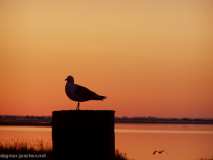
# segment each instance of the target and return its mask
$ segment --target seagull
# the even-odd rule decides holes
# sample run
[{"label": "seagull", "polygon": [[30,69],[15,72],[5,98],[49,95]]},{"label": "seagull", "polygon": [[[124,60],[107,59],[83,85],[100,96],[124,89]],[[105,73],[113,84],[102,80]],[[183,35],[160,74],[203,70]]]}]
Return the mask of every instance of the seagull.
[{"label": "seagull", "polygon": [[157,152],[160,154],[163,152],[165,152],[167,155],[167,151],[166,153],[163,149],[162,151],[155,151],[154,150],[153,155]]},{"label": "seagull", "polygon": [[79,110],[79,103],[82,102],[92,100],[102,100],[107,98],[108,97],[99,95],[85,87],[75,84],[74,83],[74,78],[71,76],[66,76],[68,77],[64,80],[67,81],[65,88],[65,89],[66,94],[71,100],[76,101],[78,102],[76,110]]}]

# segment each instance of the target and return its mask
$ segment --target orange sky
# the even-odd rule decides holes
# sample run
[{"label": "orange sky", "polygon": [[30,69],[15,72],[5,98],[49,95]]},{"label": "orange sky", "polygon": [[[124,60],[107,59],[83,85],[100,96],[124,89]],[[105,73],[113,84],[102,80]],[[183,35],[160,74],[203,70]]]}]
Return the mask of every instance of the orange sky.
[{"label": "orange sky", "polygon": [[155,1],[139,0],[131,1],[127,0],[107,1],[80,1],[30,0],[8,1],[0,0],[0,114],[15,115],[51,115],[53,110],[68,110],[76,108],[77,103],[70,100],[65,93],[65,78],[69,75],[73,76],[76,83],[87,87],[96,93],[109,97],[103,101],[92,101],[81,103],[79,108],[90,110],[115,110],[118,117],[125,116],[131,117],[136,116],[178,117],[204,118],[209,117],[213,118],[213,9],[213,0],[171,0]]}]

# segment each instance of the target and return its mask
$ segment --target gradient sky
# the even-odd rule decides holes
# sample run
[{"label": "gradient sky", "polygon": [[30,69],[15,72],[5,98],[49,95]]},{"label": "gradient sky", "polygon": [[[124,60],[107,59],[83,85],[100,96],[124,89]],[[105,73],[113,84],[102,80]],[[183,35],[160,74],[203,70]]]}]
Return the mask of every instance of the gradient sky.
[{"label": "gradient sky", "polygon": [[65,78],[69,75],[73,76],[77,84],[85,86],[101,95],[107,96],[107,100],[84,102],[80,104],[80,109],[95,110],[115,110],[118,117],[126,116],[130,117],[139,116],[173,117],[180,118],[188,117],[195,118],[213,118],[213,0],[147,0],[87,1],[77,0],[79,1],[29,0],[0,0],[0,115],[40,115],[50,116],[54,110],[68,110],[76,108],[77,102],[72,101],[65,95]]}]

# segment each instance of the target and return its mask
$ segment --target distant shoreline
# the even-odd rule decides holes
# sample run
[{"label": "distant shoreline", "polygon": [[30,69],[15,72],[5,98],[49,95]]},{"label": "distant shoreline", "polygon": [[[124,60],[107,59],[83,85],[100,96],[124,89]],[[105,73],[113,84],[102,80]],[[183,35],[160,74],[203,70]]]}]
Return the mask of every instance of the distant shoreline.
[{"label": "distant shoreline", "polygon": [[[115,119],[115,123],[123,123],[140,124],[208,124],[212,125],[213,124],[213,120],[192,120],[186,119],[180,120],[176,120],[158,119]],[[15,125],[32,126],[52,126],[52,122],[38,121],[29,121],[23,120],[25,121],[9,120],[0,120],[0,125]]]},{"label": "distant shoreline", "polygon": [[29,121],[8,121],[10,120],[3,121],[5,120],[1,121],[0,119],[0,125],[18,125],[16,126],[20,125],[23,126],[21,125],[26,126],[52,126],[52,123],[50,122],[43,122]]},{"label": "distant shoreline", "polygon": [[171,120],[165,119],[115,119],[115,123],[140,123],[147,124],[145,123],[150,124],[213,124],[213,120],[207,120],[197,119],[193,120],[187,119],[180,119],[182,120],[175,119]]}]

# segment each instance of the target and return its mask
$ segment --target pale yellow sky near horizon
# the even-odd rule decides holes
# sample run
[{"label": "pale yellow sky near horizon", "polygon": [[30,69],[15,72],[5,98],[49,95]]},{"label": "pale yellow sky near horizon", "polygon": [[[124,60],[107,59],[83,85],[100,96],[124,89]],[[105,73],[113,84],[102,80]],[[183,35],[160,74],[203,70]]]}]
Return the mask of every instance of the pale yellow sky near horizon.
[{"label": "pale yellow sky near horizon", "polygon": [[75,109],[77,104],[67,98],[64,89],[65,83],[64,79],[69,75],[73,76],[77,84],[82,85],[108,98],[103,101],[93,101],[81,103],[80,108],[85,109],[105,110],[110,109],[116,111],[116,116],[145,116],[168,117],[203,117],[212,117],[213,109],[213,18],[213,0],[177,0],[149,1],[141,0],[129,1],[125,0],[113,1],[50,1],[32,0],[6,1],[0,0],[0,77],[1,81],[0,88],[0,114],[34,115],[51,115],[53,110]]}]

